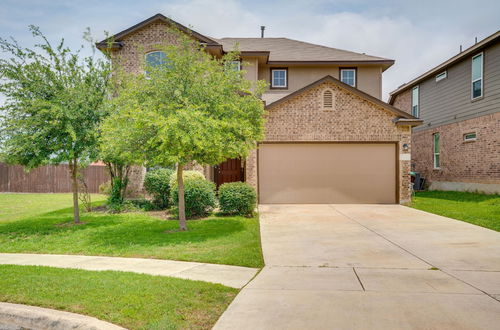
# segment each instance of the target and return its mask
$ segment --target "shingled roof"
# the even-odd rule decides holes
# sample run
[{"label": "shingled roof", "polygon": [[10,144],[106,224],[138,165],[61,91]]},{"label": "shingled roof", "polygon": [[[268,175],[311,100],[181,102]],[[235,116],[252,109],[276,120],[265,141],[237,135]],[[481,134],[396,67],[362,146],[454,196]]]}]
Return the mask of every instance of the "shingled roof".
[{"label": "shingled roof", "polygon": [[161,14],[157,14],[124,30],[96,44],[99,49],[104,50],[109,47],[114,48],[119,48],[123,47],[123,40],[126,36],[155,22],[160,21],[167,24],[171,24],[183,31],[188,32],[194,37],[209,47],[222,48],[222,52],[228,52],[234,49],[235,44],[239,44],[239,49],[243,54],[248,53],[266,56],[268,64],[294,64],[309,63],[342,65],[357,64],[381,64],[384,70],[394,64],[394,60],[338,49],[309,43],[286,38],[224,38],[218,39],[207,36],[192,30],[181,24]]},{"label": "shingled roof", "polygon": [[358,63],[362,62],[373,63],[381,63],[389,66],[393,64],[394,60],[343,50],[286,38],[223,38],[219,39],[211,38],[223,46],[223,50],[227,52],[232,50],[237,43],[241,52],[269,52],[269,56],[268,63],[275,64],[297,62],[312,62],[335,63]]}]

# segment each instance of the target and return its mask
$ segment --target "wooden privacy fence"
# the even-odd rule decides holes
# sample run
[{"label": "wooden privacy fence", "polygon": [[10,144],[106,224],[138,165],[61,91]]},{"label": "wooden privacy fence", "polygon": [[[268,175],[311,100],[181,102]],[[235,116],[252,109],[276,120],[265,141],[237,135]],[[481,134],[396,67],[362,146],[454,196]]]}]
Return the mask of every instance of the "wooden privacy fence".
[{"label": "wooden privacy fence", "polygon": [[[46,193],[63,193],[72,191],[72,184],[70,175],[68,165],[52,165],[42,166],[27,173],[22,166],[0,163],[0,192],[23,192]],[[105,166],[101,165],[90,165],[80,171],[84,178],[90,193],[99,193],[99,185],[109,180],[109,175]]]}]

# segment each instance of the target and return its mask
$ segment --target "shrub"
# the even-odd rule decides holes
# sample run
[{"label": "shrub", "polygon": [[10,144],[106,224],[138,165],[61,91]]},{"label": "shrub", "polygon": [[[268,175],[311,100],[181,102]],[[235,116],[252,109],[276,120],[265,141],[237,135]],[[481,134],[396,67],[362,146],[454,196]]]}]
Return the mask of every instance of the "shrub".
[{"label": "shrub", "polygon": [[129,200],[126,200],[121,203],[108,203],[107,205],[107,209],[109,213],[114,213],[131,212],[140,211],[141,209],[136,206],[133,202]]},{"label": "shrub", "polygon": [[[183,176],[185,189],[185,209],[187,218],[207,216],[216,205],[215,184],[206,180],[201,172],[191,171],[186,171]],[[171,193],[171,197],[174,204],[178,204],[178,188],[176,180],[176,175],[175,172],[172,176],[175,183],[172,186]],[[178,216],[178,208],[175,208],[173,213]]]},{"label": "shrub", "polygon": [[171,188],[170,181],[171,177],[174,171],[170,169],[157,169],[152,171],[147,172],[145,176],[144,185],[145,190],[151,195],[153,199],[153,203],[157,208],[161,209],[165,209],[169,207],[169,197]]},{"label": "shrub", "polygon": [[136,198],[138,199],[133,199],[126,201],[129,202],[133,205],[138,209],[144,211],[151,211],[156,210],[158,209],[156,205],[151,201],[143,198]]},{"label": "shrub", "polygon": [[255,190],[249,184],[241,182],[223,183],[219,188],[219,203],[221,212],[225,214],[233,214],[238,215],[251,216],[256,206],[256,202],[257,198]]},{"label": "shrub", "polygon": [[109,181],[107,181],[99,185],[99,192],[102,194],[106,195],[110,195],[111,191],[111,182]]},{"label": "shrub", "polygon": [[[188,181],[192,179],[205,179],[205,177],[201,172],[192,170],[188,170],[183,172],[183,177],[184,181]],[[173,172],[170,177],[170,185],[172,189],[176,189],[177,185],[177,173]]]},{"label": "shrub", "polygon": [[124,185],[123,181],[120,178],[117,177],[113,178],[113,184],[111,188],[110,194],[108,195],[107,202],[108,209],[113,210],[113,212],[118,213],[123,209],[124,199],[123,201],[122,190]]}]

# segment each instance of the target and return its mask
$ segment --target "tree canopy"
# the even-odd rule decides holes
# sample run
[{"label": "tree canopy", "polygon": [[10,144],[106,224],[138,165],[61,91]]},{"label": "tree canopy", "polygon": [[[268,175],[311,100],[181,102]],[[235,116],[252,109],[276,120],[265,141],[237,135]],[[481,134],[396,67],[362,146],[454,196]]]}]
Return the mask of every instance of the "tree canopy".
[{"label": "tree canopy", "polygon": [[[118,79],[116,95],[111,101],[112,113],[103,126],[104,138],[109,141],[119,139],[143,155],[145,162],[151,166],[170,166],[177,163],[178,179],[182,181],[182,170],[185,165],[194,162],[203,165],[216,165],[230,158],[245,157],[263,136],[264,118],[264,106],[259,97],[265,86],[264,82],[252,82],[245,79],[243,71],[237,71],[232,63],[240,58],[237,52],[232,52],[219,59],[214,58],[204,50],[203,46],[184,33],[172,30],[178,39],[175,44],[155,44],[156,49],[165,53],[165,59],[153,67],[145,65],[145,74],[128,74],[121,72]],[[182,202],[179,196],[179,204],[181,229],[186,229],[182,222]],[[179,182],[179,195],[182,193],[182,182]]]},{"label": "tree canopy", "polygon": [[36,26],[29,26],[33,37],[41,41],[32,49],[21,47],[14,39],[10,40],[0,39],[0,50],[10,55],[9,59],[0,59],[0,92],[6,96],[5,104],[2,108],[0,124],[0,138],[2,158],[8,162],[22,165],[29,169],[48,164],[69,163],[74,181],[74,191],[75,222],[79,220],[76,176],[80,165],[89,163],[97,158],[98,153],[99,125],[107,113],[103,105],[107,95],[107,88],[110,72],[110,63],[105,59],[98,59],[94,55],[85,57],[80,54],[81,49],[74,52],[64,44],[63,39],[54,47]]}]

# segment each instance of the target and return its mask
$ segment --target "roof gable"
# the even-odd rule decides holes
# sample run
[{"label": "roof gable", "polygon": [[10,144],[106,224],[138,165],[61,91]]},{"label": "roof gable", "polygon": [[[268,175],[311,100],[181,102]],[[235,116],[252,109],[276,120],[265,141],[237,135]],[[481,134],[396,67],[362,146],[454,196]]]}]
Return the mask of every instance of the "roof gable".
[{"label": "roof gable", "polygon": [[145,20],[106,39],[96,43],[97,48],[101,49],[105,49],[109,47],[109,43],[112,41],[111,48],[121,48],[123,38],[146,26],[158,21],[173,25],[180,30],[187,33],[191,34],[195,38],[201,42],[205,43],[208,45],[219,45],[216,41],[210,38],[190,29],[183,25],[161,14],[157,14]]},{"label": "roof gable", "polygon": [[399,123],[410,123],[412,126],[421,124],[421,120],[395,107],[356,88],[352,87],[329,75],[324,77],[276,101],[266,105],[266,109],[269,110],[282,103],[294,97],[304,93],[325,82],[330,82],[353,94],[354,94],[365,100],[383,108],[388,111],[391,112],[403,120],[398,120]]}]

